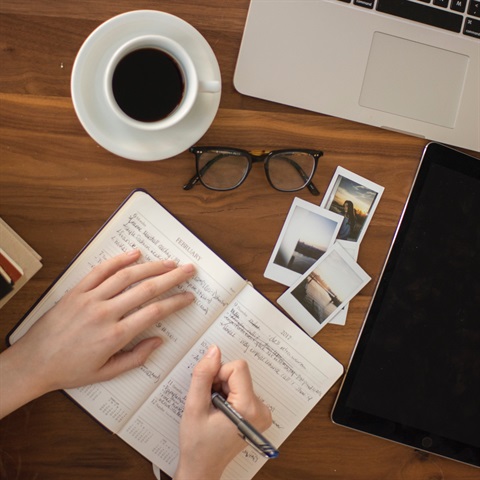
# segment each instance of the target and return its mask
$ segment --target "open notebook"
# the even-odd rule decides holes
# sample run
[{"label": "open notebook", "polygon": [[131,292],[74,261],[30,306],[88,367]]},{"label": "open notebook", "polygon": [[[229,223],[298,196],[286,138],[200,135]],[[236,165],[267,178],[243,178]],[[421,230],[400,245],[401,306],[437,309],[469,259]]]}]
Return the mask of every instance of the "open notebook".
[{"label": "open notebook", "polygon": [[[266,299],[177,220],[146,192],[138,190],[132,193],[8,337],[11,343],[17,341],[40,316],[49,309],[93,267],[105,259],[132,248],[141,248],[145,261],[169,258],[179,263],[194,263],[198,273],[178,289],[192,291],[197,299],[193,304],[161,321],[134,340],[131,344],[150,336],[161,336],[164,340],[162,347],[151,355],[146,364],[113,380],[66,391],[69,395],[100,422],[168,474],[174,475],[179,456],[178,435],[180,422],[193,368],[211,344],[219,345],[225,361],[241,358],[248,360],[257,394],[271,410],[274,423],[265,434],[276,446],[280,445],[343,373],[343,366],[338,362]],[[223,478],[235,480],[252,478],[265,462],[251,447],[247,447],[228,467]]]}]

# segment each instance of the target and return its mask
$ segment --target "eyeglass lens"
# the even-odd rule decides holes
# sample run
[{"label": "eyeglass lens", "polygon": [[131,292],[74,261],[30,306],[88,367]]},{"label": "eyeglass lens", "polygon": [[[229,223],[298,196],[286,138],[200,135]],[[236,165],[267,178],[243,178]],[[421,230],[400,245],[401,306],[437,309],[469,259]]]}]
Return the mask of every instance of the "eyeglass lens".
[{"label": "eyeglass lens", "polygon": [[198,159],[198,171],[200,175],[202,183],[207,187],[219,190],[228,190],[236,187],[242,182],[248,172],[249,163],[249,159],[242,155],[232,155],[231,153],[218,151],[203,152]]},{"label": "eyeglass lens", "polygon": [[[244,180],[249,168],[249,159],[245,155],[219,151],[209,151],[201,154],[198,159],[198,170],[203,184],[210,188],[218,190],[228,190],[236,187]],[[272,185],[279,190],[290,191],[301,189],[309,182],[314,172],[315,161],[312,155],[302,152],[286,152],[272,155],[268,159],[266,168],[269,179]]]},{"label": "eyeglass lens", "polygon": [[315,165],[315,161],[312,155],[304,152],[290,152],[286,153],[281,153],[273,155],[269,158],[267,166],[269,179],[273,186],[279,190],[290,191],[301,189],[309,182],[314,172]]}]

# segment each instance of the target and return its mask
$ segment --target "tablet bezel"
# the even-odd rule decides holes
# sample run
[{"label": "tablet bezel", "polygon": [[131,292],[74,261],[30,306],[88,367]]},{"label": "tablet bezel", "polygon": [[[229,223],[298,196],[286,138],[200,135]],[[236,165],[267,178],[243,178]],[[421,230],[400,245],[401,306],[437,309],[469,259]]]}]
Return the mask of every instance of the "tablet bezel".
[{"label": "tablet bezel", "polygon": [[374,294],[368,310],[332,411],[331,418],[334,423],[349,428],[402,444],[480,468],[480,448],[433,434],[429,432],[358,410],[354,410],[348,406],[348,399],[352,390],[355,374],[359,367],[362,355],[367,345],[371,333],[375,325],[375,320],[404,241],[412,218],[416,200],[419,196],[427,178],[431,165],[435,164],[442,165],[460,172],[478,175],[479,160],[463,153],[437,143],[430,143],[425,148],[397,228]]}]

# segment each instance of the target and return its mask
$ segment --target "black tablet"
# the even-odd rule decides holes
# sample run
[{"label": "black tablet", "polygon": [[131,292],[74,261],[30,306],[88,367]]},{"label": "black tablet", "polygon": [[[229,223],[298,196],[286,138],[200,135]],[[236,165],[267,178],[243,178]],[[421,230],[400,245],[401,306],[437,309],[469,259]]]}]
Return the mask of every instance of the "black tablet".
[{"label": "black tablet", "polygon": [[332,413],[332,418],[335,423],[475,466],[480,467],[480,160],[432,142],[426,148],[384,268]]}]

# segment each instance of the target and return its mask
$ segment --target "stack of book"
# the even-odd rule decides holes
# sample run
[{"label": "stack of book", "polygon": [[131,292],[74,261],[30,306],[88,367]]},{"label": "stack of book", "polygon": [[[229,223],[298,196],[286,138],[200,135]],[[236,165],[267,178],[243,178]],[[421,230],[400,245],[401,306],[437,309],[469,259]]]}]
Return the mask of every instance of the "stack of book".
[{"label": "stack of book", "polygon": [[41,258],[4,220],[0,218],[0,308],[4,306],[37,271],[42,267]]}]

